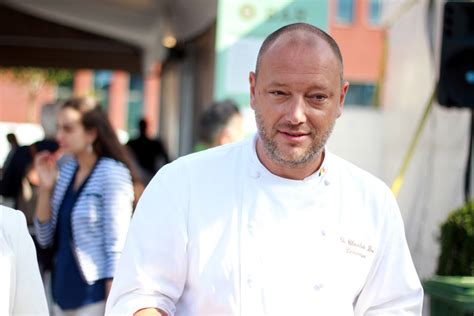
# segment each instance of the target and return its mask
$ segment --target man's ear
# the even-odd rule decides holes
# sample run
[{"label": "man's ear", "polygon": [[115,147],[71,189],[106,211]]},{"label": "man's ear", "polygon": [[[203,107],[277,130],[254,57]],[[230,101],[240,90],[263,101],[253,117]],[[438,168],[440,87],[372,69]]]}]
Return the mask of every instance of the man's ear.
[{"label": "man's ear", "polygon": [[349,83],[348,81],[344,81],[342,84],[341,92],[338,107],[338,112],[337,117],[340,117],[342,114],[344,106],[345,98],[347,94],[349,87]]},{"label": "man's ear", "polygon": [[255,110],[255,93],[256,77],[254,72],[250,72],[249,76],[250,92],[250,104],[251,108]]}]

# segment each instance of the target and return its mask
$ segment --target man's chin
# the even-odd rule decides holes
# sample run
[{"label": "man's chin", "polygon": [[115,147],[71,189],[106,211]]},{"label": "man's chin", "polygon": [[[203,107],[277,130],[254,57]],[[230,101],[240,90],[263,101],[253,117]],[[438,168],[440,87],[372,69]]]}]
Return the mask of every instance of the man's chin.
[{"label": "man's chin", "polygon": [[280,152],[279,159],[280,163],[284,164],[284,165],[296,167],[299,166],[303,166],[310,162],[311,160],[311,155],[305,152],[295,151],[292,151],[284,153]]}]

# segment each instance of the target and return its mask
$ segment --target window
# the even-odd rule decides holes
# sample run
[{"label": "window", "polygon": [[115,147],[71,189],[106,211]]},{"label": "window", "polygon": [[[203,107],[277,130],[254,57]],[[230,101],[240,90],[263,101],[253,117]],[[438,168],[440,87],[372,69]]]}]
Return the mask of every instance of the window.
[{"label": "window", "polygon": [[139,135],[138,125],[138,121],[142,118],[143,114],[143,99],[144,83],[142,75],[130,74],[129,87],[128,110],[127,128],[130,138],[133,138]]},{"label": "window", "polygon": [[108,109],[109,95],[109,88],[112,76],[112,71],[104,70],[98,70],[94,72],[94,89],[97,100],[99,101],[105,111],[109,110]]},{"label": "window", "polygon": [[354,7],[353,4],[353,0],[338,0],[337,4],[336,17],[336,21],[340,23],[347,24],[348,24],[352,23],[353,19],[353,11]]},{"label": "window", "polygon": [[381,11],[382,7],[381,0],[370,0],[369,13],[369,21],[371,25],[378,25],[380,24],[381,16]]},{"label": "window", "polygon": [[367,83],[352,83],[351,81],[348,93],[346,96],[345,101],[345,105],[357,105],[370,106],[375,105],[375,88],[376,88],[375,84]]},{"label": "window", "polygon": [[57,85],[57,89],[56,96],[58,100],[65,100],[71,98],[73,95],[74,71],[69,71],[70,75],[70,77],[61,82]]}]

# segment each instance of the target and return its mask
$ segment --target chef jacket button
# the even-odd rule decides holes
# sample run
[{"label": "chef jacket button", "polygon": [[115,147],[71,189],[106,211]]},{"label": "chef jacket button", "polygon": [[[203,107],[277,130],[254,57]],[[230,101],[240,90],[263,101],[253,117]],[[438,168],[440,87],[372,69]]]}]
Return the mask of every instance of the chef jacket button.
[{"label": "chef jacket button", "polygon": [[252,276],[248,275],[250,276],[247,276],[247,285],[251,288],[252,288],[254,284]]},{"label": "chef jacket button", "polygon": [[256,179],[260,178],[260,172],[258,171],[254,171],[251,173],[251,177],[254,179]]},{"label": "chef jacket button", "polygon": [[253,221],[249,222],[247,225],[247,229],[250,235],[251,233],[251,236],[254,232],[255,228],[255,222]]},{"label": "chef jacket button", "polygon": [[319,291],[323,288],[323,284],[315,284],[313,287],[314,290]]}]

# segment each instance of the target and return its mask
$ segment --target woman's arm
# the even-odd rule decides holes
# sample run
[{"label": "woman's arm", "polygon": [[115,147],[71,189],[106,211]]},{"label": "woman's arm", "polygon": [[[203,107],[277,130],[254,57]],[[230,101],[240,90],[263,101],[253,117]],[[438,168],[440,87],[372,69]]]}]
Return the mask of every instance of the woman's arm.
[{"label": "woman's arm", "polygon": [[102,217],[104,230],[104,247],[106,258],[106,277],[110,278],[114,278],[117,262],[124,246],[125,241],[132,214],[133,192],[133,188],[130,174],[127,168],[123,165],[116,162],[107,161],[106,170],[106,178],[103,184],[104,188]]},{"label": "woman's arm", "polygon": [[36,207],[35,214],[40,223],[43,223],[49,221],[51,217],[51,210],[50,201],[52,192],[58,175],[58,171],[56,165],[56,160],[50,152],[45,151],[37,154],[35,158],[35,168],[38,174],[39,180],[38,195]]}]

